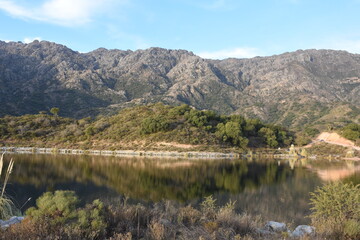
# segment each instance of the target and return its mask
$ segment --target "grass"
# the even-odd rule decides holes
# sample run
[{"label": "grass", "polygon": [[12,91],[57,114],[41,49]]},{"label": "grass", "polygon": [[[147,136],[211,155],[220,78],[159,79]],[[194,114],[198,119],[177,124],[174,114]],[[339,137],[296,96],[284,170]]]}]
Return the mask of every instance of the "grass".
[{"label": "grass", "polygon": [[[215,206],[215,200],[210,197],[206,198],[200,210],[189,205],[184,207],[165,201],[149,206],[139,204],[133,205],[127,204],[125,200],[116,204],[106,205],[97,200],[83,208],[72,209],[72,201],[68,201],[65,195],[58,191],[53,194],[48,192],[38,199],[36,208],[29,210],[25,219],[21,224],[13,225],[0,234],[0,239],[148,239],[152,240],[171,239],[239,239],[259,239],[256,230],[260,223],[259,218],[244,214],[235,213],[232,202],[222,207]],[[53,201],[62,203],[53,208]],[[72,212],[65,212],[70,208]],[[67,195],[72,194],[67,190]]]},{"label": "grass", "polygon": [[[6,229],[1,231],[0,239],[110,239],[114,240],[119,239],[125,240],[138,239],[160,240],[165,239],[186,239],[191,240],[206,239],[233,240],[244,239],[250,240],[261,239],[273,240],[278,239],[299,239],[291,237],[289,233],[285,232],[266,234],[260,232],[264,224],[259,216],[252,216],[245,213],[237,213],[234,209],[234,201],[222,206],[216,206],[216,199],[207,196],[198,208],[189,205],[184,206],[168,201],[162,201],[151,205],[133,204],[127,204],[127,198],[106,204],[96,200],[82,208],[77,207],[78,200],[74,192],[66,191],[57,191],[53,193],[47,192],[37,200],[37,206],[30,209],[26,212],[27,216],[23,222],[13,225]],[[338,184],[326,186],[312,194],[313,213],[310,217],[317,228],[317,233],[312,236],[301,237],[302,240],[309,239],[317,240],[324,239],[359,239],[359,186]],[[338,226],[342,226],[338,232]]]}]

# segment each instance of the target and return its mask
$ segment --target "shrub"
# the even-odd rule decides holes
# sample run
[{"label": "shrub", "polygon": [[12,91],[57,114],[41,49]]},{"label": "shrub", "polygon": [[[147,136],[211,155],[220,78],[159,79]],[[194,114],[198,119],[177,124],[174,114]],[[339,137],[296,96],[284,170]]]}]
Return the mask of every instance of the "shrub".
[{"label": "shrub", "polygon": [[[32,224],[32,228],[39,228],[38,231],[40,231],[42,236],[47,236],[51,238],[55,238],[60,234],[62,237],[72,239],[104,239],[107,229],[107,224],[105,220],[106,210],[102,202],[98,200],[94,200],[91,204],[87,204],[84,209],[75,208],[79,201],[77,197],[73,191],[55,191],[55,193],[49,192],[44,193],[36,202],[36,207],[29,208],[26,213],[28,215],[31,222],[37,224]],[[43,224],[43,228],[39,227]]]},{"label": "shrub", "polygon": [[90,204],[89,204],[83,209],[78,210],[77,215],[78,221],[74,224],[80,235],[82,239],[94,239],[105,235],[106,231],[107,224],[105,220],[105,211],[104,204],[99,200],[95,200]]},{"label": "shrub", "polygon": [[164,225],[156,221],[152,221],[148,226],[150,234],[149,234],[151,239],[156,240],[161,240],[166,239],[165,234],[166,236],[166,230]]},{"label": "shrub", "polygon": [[313,226],[315,226],[318,232],[327,235],[337,238],[359,239],[360,235],[359,227],[360,225],[360,185],[354,185],[351,183],[343,183],[340,182],[336,183],[332,183],[319,188],[313,193],[311,195],[312,214],[310,216]]},{"label": "shrub", "polygon": [[144,134],[149,134],[158,132],[162,131],[166,131],[169,130],[169,123],[164,119],[160,117],[148,117],[143,120],[141,124],[141,133]]},{"label": "shrub", "polygon": [[342,129],[342,136],[350,140],[356,141],[356,140],[360,138],[360,124],[350,123]]},{"label": "shrub", "polygon": [[201,204],[201,210],[204,215],[209,219],[215,219],[216,215],[216,203],[215,205],[216,199],[213,199],[212,195],[211,195],[207,197],[206,196],[203,202]]},{"label": "shrub", "polygon": [[190,206],[188,206],[179,209],[178,220],[178,222],[180,222],[187,226],[190,226],[195,224],[199,222],[201,218],[201,212],[194,208]]},{"label": "shrub", "polygon": [[79,201],[74,192],[72,191],[55,191],[55,193],[49,192],[44,193],[42,196],[37,199],[36,203],[37,207],[31,207],[26,211],[26,215],[27,215],[35,219],[43,218],[41,217],[45,216],[50,218],[53,223],[64,223],[75,218],[76,216],[76,206]]},{"label": "shrub", "polygon": [[320,132],[319,130],[315,128],[308,127],[305,129],[305,132],[308,136],[313,137],[314,137],[320,133]]}]

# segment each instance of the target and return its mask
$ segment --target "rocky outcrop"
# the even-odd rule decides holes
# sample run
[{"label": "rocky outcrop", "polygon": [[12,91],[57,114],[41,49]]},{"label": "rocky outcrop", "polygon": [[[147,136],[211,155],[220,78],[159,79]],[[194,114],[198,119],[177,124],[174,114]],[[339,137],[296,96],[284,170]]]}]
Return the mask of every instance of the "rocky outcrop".
[{"label": "rocky outcrop", "polygon": [[315,228],[311,226],[305,225],[301,225],[297,226],[295,230],[292,232],[291,236],[294,237],[299,237],[297,238],[301,237],[306,236],[306,235],[311,236],[315,234]]},{"label": "rocky outcrop", "polygon": [[283,223],[272,221],[268,221],[270,222],[267,222],[265,226],[265,230],[272,232],[286,232],[288,230],[285,223]]},{"label": "rocky outcrop", "polygon": [[21,223],[24,218],[25,217],[16,216],[11,217],[9,220],[3,221],[5,220],[0,220],[0,228],[5,229],[3,228],[7,228],[12,225],[17,223]]},{"label": "rocky outcrop", "polygon": [[0,115],[11,114],[16,115],[47,110],[54,106],[59,107],[63,116],[82,117],[103,112],[110,112],[130,105],[151,103],[160,101],[170,104],[186,103],[200,109],[210,109],[223,113],[240,113],[249,117],[257,117],[269,122],[274,122],[289,126],[300,125],[320,118],[338,105],[346,105],[348,117],[360,114],[356,106],[360,106],[360,55],[342,51],[322,50],[302,50],[269,57],[258,57],[250,59],[228,59],[220,61],[203,59],[186,50],[170,50],[159,48],[133,51],[109,50],[103,48],[87,53],[76,52],[62,45],[45,41],[35,41],[29,44],[11,42],[7,43],[0,41]]},{"label": "rocky outcrop", "polygon": [[262,229],[258,229],[257,231],[259,235],[266,236],[278,234],[284,234],[284,233],[290,237],[296,239],[301,238],[305,236],[311,236],[315,235],[315,228],[311,226],[305,225],[300,225],[296,227],[294,231],[291,232],[287,227],[285,223],[278,222],[272,221],[268,221]]}]

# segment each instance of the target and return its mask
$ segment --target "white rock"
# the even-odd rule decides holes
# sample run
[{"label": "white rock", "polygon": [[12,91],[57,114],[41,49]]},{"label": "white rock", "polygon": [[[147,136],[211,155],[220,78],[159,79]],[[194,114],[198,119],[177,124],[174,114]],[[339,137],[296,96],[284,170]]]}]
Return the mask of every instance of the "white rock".
[{"label": "white rock", "polygon": [[311,226],[305,225],[301,225],[297,226],[295,230],[291,233],[292,237],[301,237],[307,235],[311,235],[315,234],[315,228]]},{"label": "white rock", "polygon": [[14,216],[12,217],[8,220],[6,221],[0,220],[0,227],[2,228],[6,228],[13,224],[20,223],[24,218],[25,217],[20,217]]},{"label": "white rock", "polygon": [[287,232],[287,228],[285,223],[282,223],[273,221],[269,221],[265,226],[265,229],[269,231],[276,232]]}]

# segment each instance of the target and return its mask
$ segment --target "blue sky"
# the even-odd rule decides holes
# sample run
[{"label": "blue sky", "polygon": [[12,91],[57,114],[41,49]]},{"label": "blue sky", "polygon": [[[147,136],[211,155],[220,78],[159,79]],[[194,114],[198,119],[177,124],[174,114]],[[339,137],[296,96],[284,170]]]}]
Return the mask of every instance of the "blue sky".
[{"label": "blue sky", "polygon": [[35,39],[46,40],[63,44],[78,52],[87,52],[103,47],[110,49],[134,50],[155,47],[189,50],[203,57],[222,59],[228,57],[239,57],[267,56],[300,49],[320,48],[345,50],[355,53],[360,53],[360,0],[175,0],[20,0],[0,0],[0,40],[7,41],[22,41],[27,43]]}]

